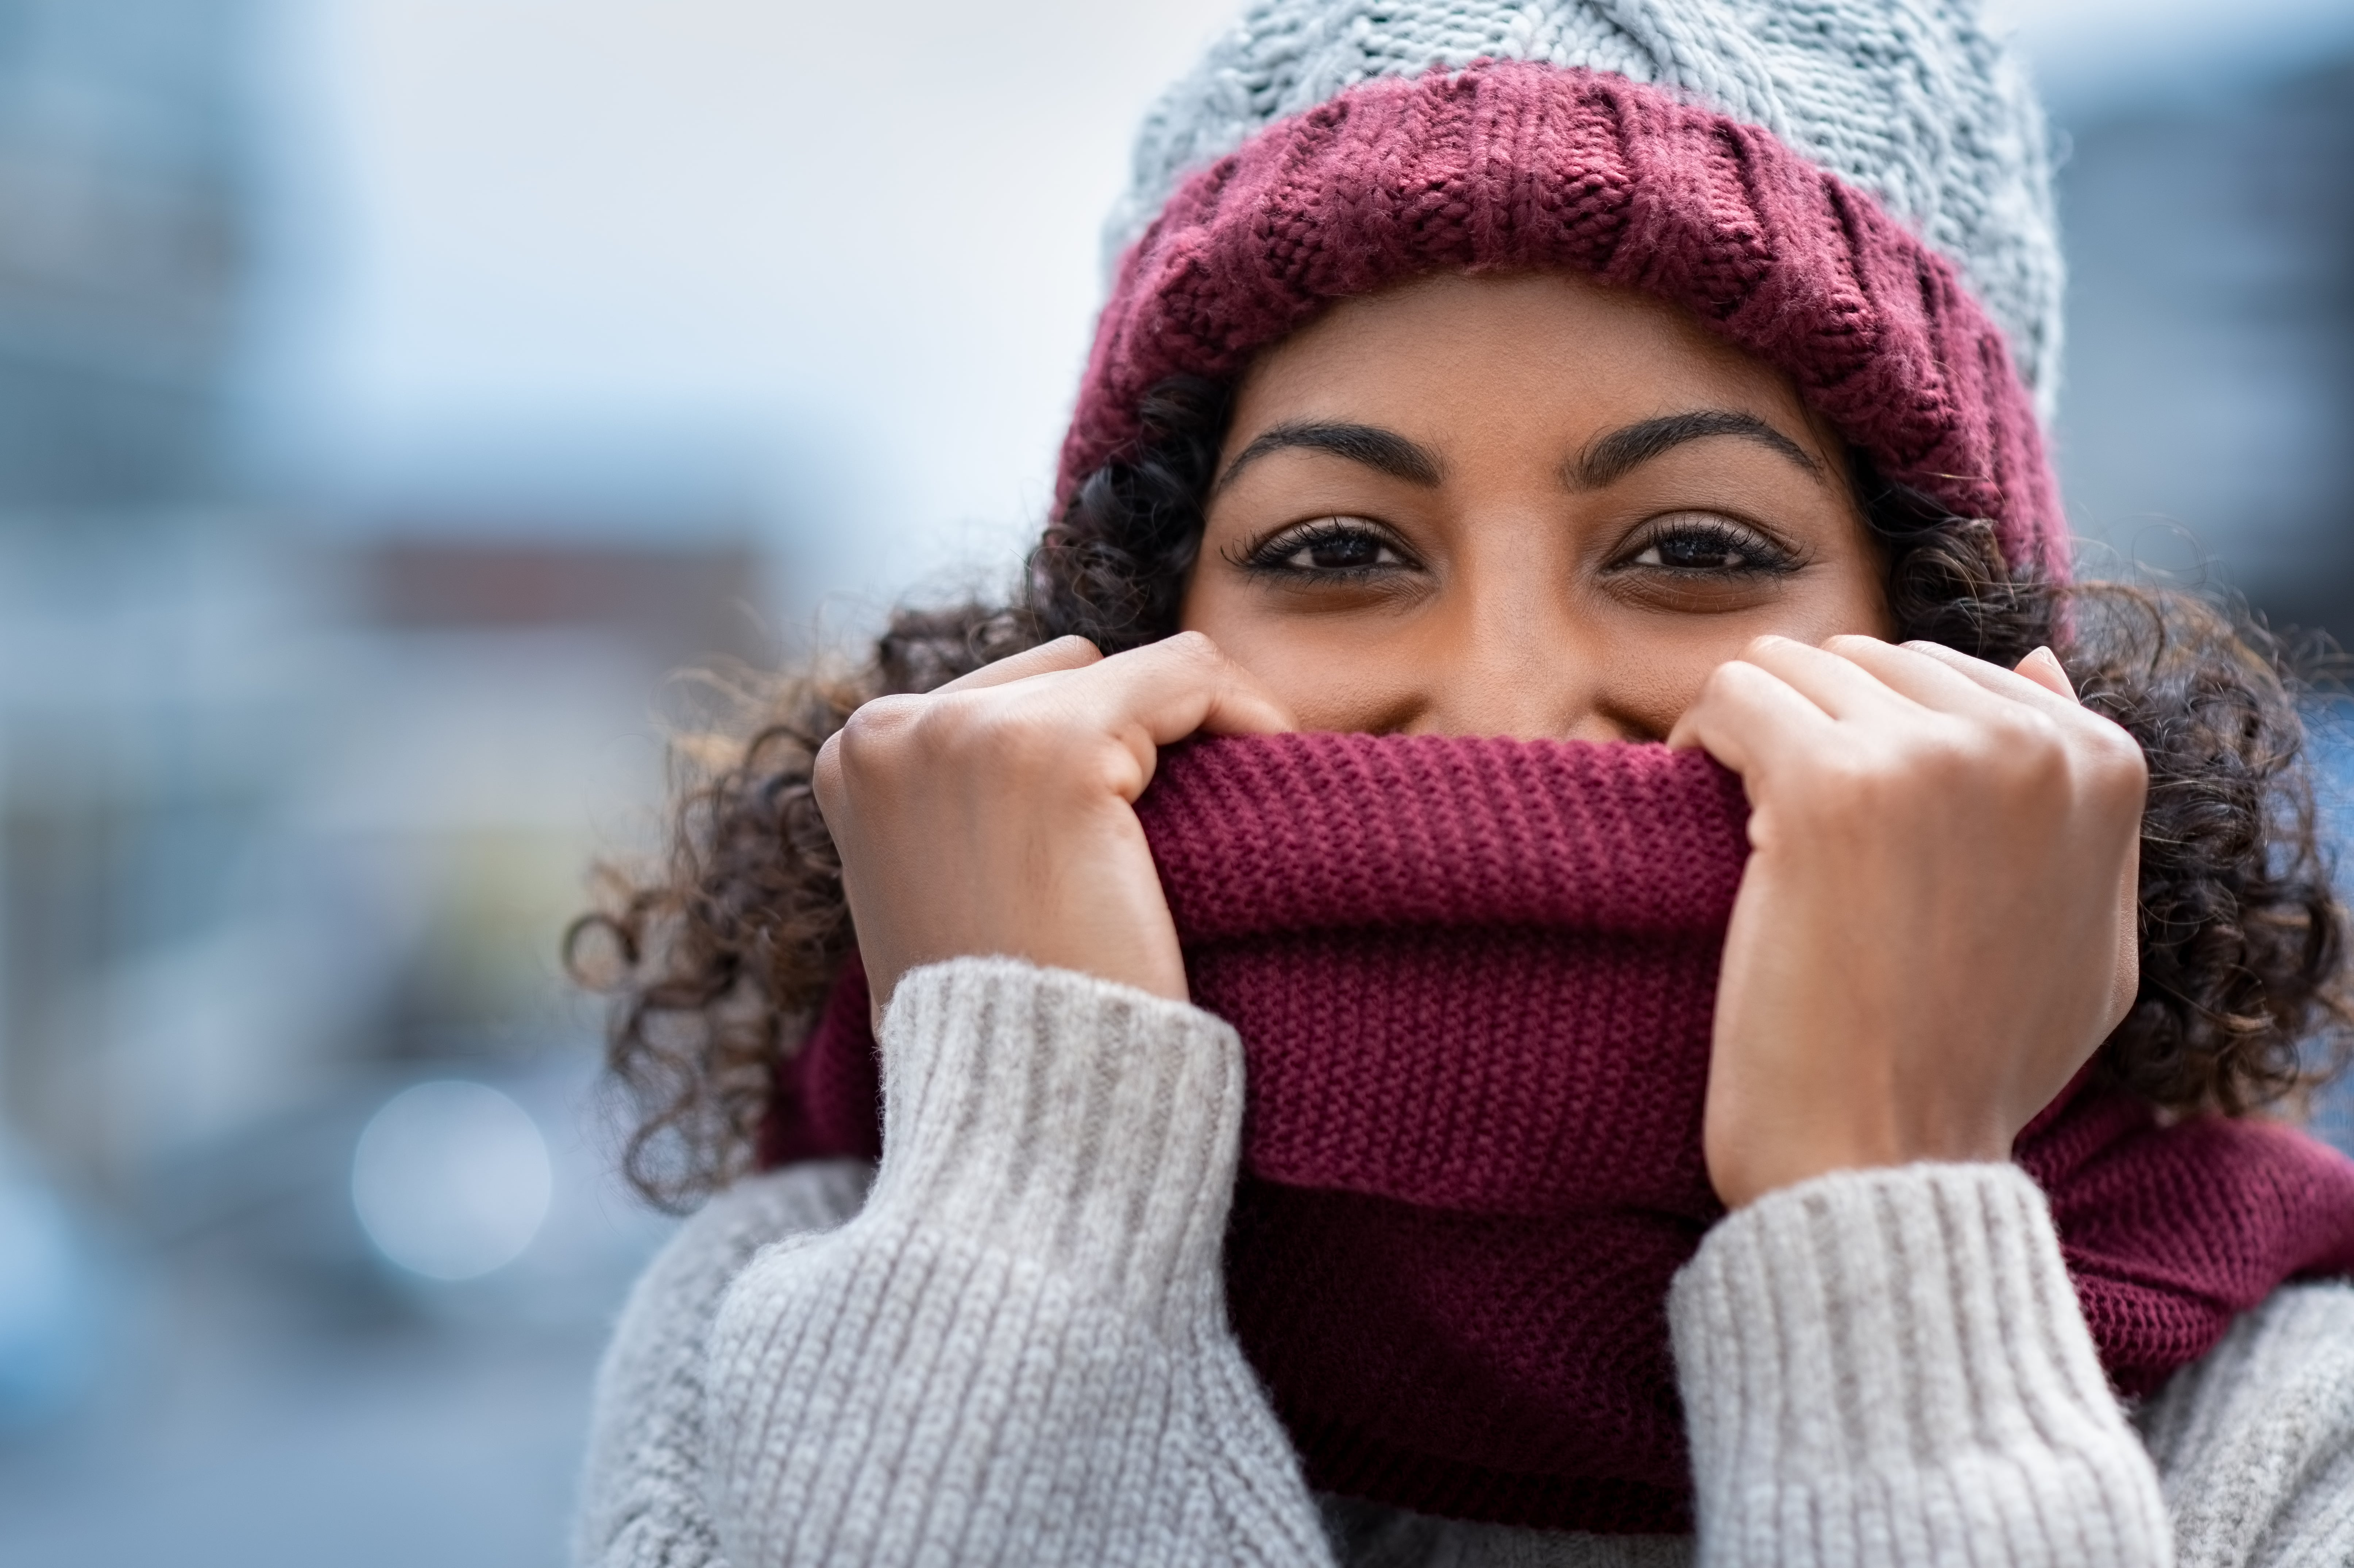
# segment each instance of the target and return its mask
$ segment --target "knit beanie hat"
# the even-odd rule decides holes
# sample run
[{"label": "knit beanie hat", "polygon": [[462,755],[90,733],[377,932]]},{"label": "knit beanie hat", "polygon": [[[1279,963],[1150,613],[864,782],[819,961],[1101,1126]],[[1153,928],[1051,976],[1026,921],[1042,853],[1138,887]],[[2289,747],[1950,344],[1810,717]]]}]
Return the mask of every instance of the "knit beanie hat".
[{"label": "knit beanie hat", "polygon": [[1973,0],[1257,0],[1145,120],[1131,184],[1107,228],[1116,270],[1058,470],[1058,512],[1092,471],[1135,450],[1144,395],[1173,375],[1225,379],[1332,302],[1434,270],[1573,270],[1667,300],[1791,377],[1801,396],[1893,480],[1922,491],[1956,515],[1991,521],[2011,566],[2065,576],[2065,529],[2039,428],[2055,386],[2062,280],[2042,120],[2020,69],[1981,27]]}]

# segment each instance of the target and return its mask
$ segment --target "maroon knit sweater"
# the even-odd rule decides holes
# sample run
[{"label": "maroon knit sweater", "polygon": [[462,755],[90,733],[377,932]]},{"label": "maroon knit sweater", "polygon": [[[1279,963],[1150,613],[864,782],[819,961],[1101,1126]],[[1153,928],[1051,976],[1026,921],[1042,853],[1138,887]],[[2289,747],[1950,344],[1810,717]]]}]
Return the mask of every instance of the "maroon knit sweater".
[{"label": "maroon knit sweater", "polygon": [[[1140,809],[1183,944],[1194,1001],[1236,1026],[1247,1061],[1244,1168],[1225,1261],[1232,1322],[1320,1488],[1437,1514],[1606,1532],[1689,1529],[1689,1475],[1663,1307],[1671,1277],[1721,1213],[1703,1168],[1701,1130],[1719,949],[1747,852],[1739,780],[1701,754],[1647,746],[1294,734],[1199,743],[1170,752]],[[2293,1276],[2354,1271],[2354,1161],[2269,1122],[2198,1119],[2162,1128],[2147,1108],[2115,1093],[2067,1095],[2020,1137],[2016,1158],[2049,1193],[2078,1295],[2106,1367],[2122,1391],[2143,1393],[2214,1345],[2232,1319]],[[880,1154],[877,1076],[864,977],[852,967],[807,1045],[781,1066],[762,1162]]]}]

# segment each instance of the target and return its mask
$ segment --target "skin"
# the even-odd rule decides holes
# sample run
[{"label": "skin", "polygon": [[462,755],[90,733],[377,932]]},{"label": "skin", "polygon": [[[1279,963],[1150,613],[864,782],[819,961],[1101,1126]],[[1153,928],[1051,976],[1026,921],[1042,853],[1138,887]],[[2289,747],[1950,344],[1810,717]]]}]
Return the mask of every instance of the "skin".
[{"label": "skin", "polygon": [[1780,376],[1655,301],[1560,275],[1433,278],[1342,305],[1261,356],[1242,385],[1176,638],[1108,659],[1077,638],[1030,651],[930,694],[870,702],[821,753],[816,779],[878,1007],[909,969],[962,954],[1009,954],[1185,999],[1179,944],[1133,808],[1161,747],[1193,734],[1320,729],[1660,741],[1705,748],[1744,779],[1753,845],[1724,951],[1703,1137],[1712,1181],[1729,1207],[1826,1171],[1934,1160],[1996,1161],[2125,1015],[2137,978],[2133,892],[2147,768],[2129,736],[2081,706],[2048,651],[2009,671],[1927,644],[1891,645],[1880,557],[1850,497],[1839,444]]}]

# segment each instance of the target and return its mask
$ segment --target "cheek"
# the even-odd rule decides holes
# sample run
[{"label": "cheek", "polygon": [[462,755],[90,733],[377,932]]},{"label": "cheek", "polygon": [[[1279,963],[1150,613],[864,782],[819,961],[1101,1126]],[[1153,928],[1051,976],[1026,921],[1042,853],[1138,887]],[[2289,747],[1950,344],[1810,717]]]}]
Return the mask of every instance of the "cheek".
[{"label": "cheek", "polygon": [[1201,621],[1201,602],[1205,595],[1205,581],[1211,575],[1204,563],[1214,546],[1207,535],[1196,546],[1193,564],[1187,570],[1180,597],[1176,630],[1209,630]]},{"label": "cheek", "polygon": [[1850,516],[1845,546],[1835,567],[1827,572],[1818,592],[1809,596],[1809,614],[1823,626],[1812,640],[1819,642],[1837,634],[1860,633],[1890,640],[1896,630],[1887,599],[1888,562],[1882,545],[1870,532],[1861,517]]},{"label": "cheek", "polygon": [[1721,664],[1737,658],[1755,637],[1776,634],[1817,646],[1838,635],[1861,634],[1888,639],[1894,631],[1875,566],[1868,565],[1804,582],[1778,602],[1747,612],[1720,617],[1634,616],[1619,627],[1606,656],[1607,673],[1599,683],[1605,708],[1628,736],[1662,739],[1699,696],[1710,674]]},{"label": "cheek", "polygon": [[1747,630],[1689,620],[1679,629],[1682,635],[1629,639],[1608,662],[1602,680],[1597,683],[1598,716],[1607,720],[1611,735],[1594,735],[1584,737],[1663,741],[1685,712],[1694,705],[1712,672],[1738,654],[1755,633]]},{"label": "cheek", "polygon": [[1790,627],[1771,629],[1817,645],[1837,635],[1861,634],[1890,641],[1896,630],[1885,594],[1885,567],[1875,547],[1866,545],[1861,552],[1800,597],[1792,608]]},{"label": "cheek", "polygon": [[1384,728],[1388,714],[1398,703],[1400,663],[1411,661],[1413,638],[1402,628],[1363,616],[1282,614],[1270,609],[1264,596],[1214,578],[1191,584],[1181,604],[1179,630],[1202,632],[1283,703],[1301,727],[1318,730],[1370,730]]}]

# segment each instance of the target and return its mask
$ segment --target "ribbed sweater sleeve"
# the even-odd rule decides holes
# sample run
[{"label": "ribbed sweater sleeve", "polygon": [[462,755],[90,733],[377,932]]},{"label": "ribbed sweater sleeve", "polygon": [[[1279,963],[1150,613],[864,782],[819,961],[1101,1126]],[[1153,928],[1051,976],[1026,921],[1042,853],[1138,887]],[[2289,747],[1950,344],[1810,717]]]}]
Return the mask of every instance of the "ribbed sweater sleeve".
[{"label": "ribbed sweater sleeve", "polygon": [[2016,1168],[1988,1163],[1831,1174],[1769,1195],[1718,1224],[1676,1281],[1669,1308],[1692,1451],[1700,1563],[1723,1565],[1983,1564],[2134,1568],[2173,1561],[2157,1472],[2107,1385],[2072,1291],[2041,1192]]},{"label": "ribbed sweater sleeve", "polygon": [[707,1337],[716,1302],[758,1249],[784,1236],[833,1228],[858,1211],[874,1172],[864,1161],[836,1160],[806,1164],[744,1181],[716,1195],[672,1239],[636,1282],[623,1308],[596,1383],[572,1550],[575,1568],[726,1568],[707,1506],[705,1378]]},{"label": "ribbed sweater sleeve", "polygon": [[712,1328],[705,1372],[707,1482],[715,1533],[732,1568],[790,1563],[1329,1563],[1330,1555],[1295,1457],[1225,1325],[1219,1257],[1236,1164],[1243,1097],[1240,1044],[1229,1027],[1202,1012],[1124,988],[1004,960],[962,959],[914,971],[902,981],[882,1031],[886,1150],[866,1207],[839,1230],[791,1238],[760,1252],[725,1293]]}]

